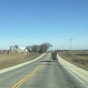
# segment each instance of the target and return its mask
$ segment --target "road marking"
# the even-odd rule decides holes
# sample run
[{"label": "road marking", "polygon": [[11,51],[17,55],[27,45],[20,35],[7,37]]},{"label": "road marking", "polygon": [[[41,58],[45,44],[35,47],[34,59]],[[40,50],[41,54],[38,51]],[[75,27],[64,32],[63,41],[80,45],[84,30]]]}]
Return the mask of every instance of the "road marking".
[{"label": "road marking", "polygon": [[10,67],[0,70],[0,74],[2,74],[7,72],[21,67],[31,63],[37,60],[38,60],[46,54],[45,52],[44,54],[43,54],[36,58],[27,62],[21,63],[21,64]]},{"label": "road marking", "polygon": [[83,84],[86,85],[84,82],[73,73],[66,67],[64,66],[71,74]]},{"label": "road marking", "polygon": [[[76,76],[73,72],[69,70],[70,69],[64,66],[71,74],[83,84],[86,85],[80,78]],[[59,60],[59,55],[58,57],[58,61],[63,65]]]},{"label": "road marking", "polygon": [[44,61],[42,64],[37,67],[30,73],[22,79],[11,88],[18,88],[26,81],[38,71],[45,63]]},{"label": "road marking", "polygon": [[[42,66],[47,62],[42,62],[40,65],[35,68],[32,72],[27,75],[22,79],[13,86],[12,88],[18,88],[26,81],[31,77],[41,68],[42,68]],[[47,61],[49,58],[46,58]]]}]

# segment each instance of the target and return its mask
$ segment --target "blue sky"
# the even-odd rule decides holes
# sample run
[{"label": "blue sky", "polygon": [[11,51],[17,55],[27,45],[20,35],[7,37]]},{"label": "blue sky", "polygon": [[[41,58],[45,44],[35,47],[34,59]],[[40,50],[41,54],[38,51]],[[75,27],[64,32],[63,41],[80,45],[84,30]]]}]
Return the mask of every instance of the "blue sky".
[{"label": "blue sky", "polygon": [[73,39],[72,44],[72,49],[88,49],[88,0],[0,0],[0,49],[9,49],[10,45],[14,45],[17,44],[20,46],[26,46],[30,45],[39,44],[40,45],[41,43],[48,42],[52,44],[54,46],[50,49],[62,49],[62,44],[64,49],[69,49],[70,47],[70,40],[68,39]]}]

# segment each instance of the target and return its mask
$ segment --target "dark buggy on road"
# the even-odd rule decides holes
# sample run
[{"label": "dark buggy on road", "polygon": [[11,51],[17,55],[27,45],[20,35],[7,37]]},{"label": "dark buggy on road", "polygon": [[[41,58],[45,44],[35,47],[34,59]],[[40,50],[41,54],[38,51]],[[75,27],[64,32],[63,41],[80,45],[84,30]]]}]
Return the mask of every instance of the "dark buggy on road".
[{"label": "dark buggy on road", "polygon": [[55,51],[53,52],[52,53],[52,58],[54,61],[54,63],[57,58],[57,52]]}]

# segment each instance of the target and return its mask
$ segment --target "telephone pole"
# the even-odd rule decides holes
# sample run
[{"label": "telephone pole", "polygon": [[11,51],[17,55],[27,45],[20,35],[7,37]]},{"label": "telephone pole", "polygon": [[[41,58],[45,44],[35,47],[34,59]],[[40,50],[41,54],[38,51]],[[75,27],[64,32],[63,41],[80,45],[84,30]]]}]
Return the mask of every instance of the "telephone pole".
[{"label": "telephone pole", "polygon": [[73,39],[70,39],[70,55],[71,53],[71,44]]},{"label": "telephone pole", "polygon": [[62,46],[62,52],[63,50],[63,44]]}]

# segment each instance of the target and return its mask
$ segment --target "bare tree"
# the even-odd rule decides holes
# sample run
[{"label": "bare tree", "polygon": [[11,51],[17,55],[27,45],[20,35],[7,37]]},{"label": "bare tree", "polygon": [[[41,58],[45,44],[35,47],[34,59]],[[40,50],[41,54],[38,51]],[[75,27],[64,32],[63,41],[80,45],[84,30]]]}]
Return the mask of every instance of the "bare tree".
[{"label": "bare tree", "polygon": [[45,43],[41,44],[40,48],[40,52],[43,53],[47,51],[47,50],[51,47],[53,46],[49,43]]},{"label": "bare tree", "polygon": [[38,52],[40,50],[40,46],[38,45],[33,45],[32,48],[32,52]]},{"label": "bare tree", "polygon": [[43,53],[47,51],[50,47],[51,47],[53,46],[49,43],[44,43],[40,45],[36,45],[28,46],[25,48],[30,52],[39,52]]},{"label": "bare tree", "polygon": [[32,52],[32,46],[27,46],[26,49],[30,52]]}]

